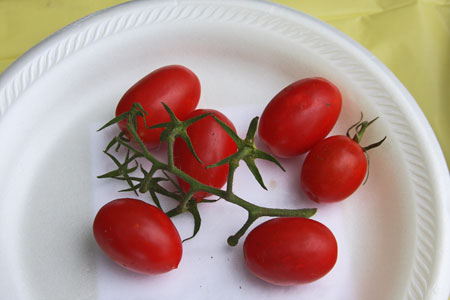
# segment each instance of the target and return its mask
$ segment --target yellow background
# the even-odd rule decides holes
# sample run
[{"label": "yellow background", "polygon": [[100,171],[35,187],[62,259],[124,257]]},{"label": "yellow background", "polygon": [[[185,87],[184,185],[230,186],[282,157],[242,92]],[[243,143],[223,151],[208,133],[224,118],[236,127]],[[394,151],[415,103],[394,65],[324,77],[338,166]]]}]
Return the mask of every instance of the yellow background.
[{"label": "yellow background", "polygon": [[[447,159],[447,166],[450,162],[450,0],[277,0],[276,2],[301,10],[326,22],[342,31],[363,45],[382,61],[400,80],[412,94],[424,112],[436,134]],[[60,28],[92,12],[127,1],[117,0],[0,0],[0,72],[7,68],[11,63],[31,47]]]},{"label": "yellow background", "polygon": [[[323,20],[342,31],[363,45],[382,61],[395,74],[411,93],[424,112],[437,136],[447,160],[447,165],[450,165],[450,0],[276,0],[275,2],[295,8]],[[127,1],[116,0],[0,0],[0,72],[31,47],[52,33],[66,25],[92,12]]]}]

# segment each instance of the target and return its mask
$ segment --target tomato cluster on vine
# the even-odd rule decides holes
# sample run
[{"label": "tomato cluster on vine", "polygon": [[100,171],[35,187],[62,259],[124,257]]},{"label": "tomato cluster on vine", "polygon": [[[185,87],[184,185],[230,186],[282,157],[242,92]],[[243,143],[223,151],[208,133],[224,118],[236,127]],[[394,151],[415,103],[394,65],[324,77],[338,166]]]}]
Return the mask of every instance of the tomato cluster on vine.
[{"label": "tomato cluster on vine", "polygon": [[[197,206],[201,203],[212,201],[204,198],[212,195],[239,206],[248,212],[248,219],[239,230],[226,241],[233,247],[256,220],[262,217],[273,217],[254,228],[248,233],[243,246],[245,262],[251,272],[262,280],[278,285],[288,285],[312,282],[326,275],[335,265],[338,255],[337,242],[331,230],[323,224],[308,218],[314,215],[316,209],[290,209],[261,207],[239,197],[233,190],[234,173],[242,160],[260,185],[266,189],[263,179],[255,163],[256,159],[268,160],[283,169],[276,157],[288,158],[306,154],[303,165],[299,166],[298,183],[308,197],[316,202],[335,202],[345,200],[360,186],[367,174],[367,150],[380,145],[383,141],[362,148],[359,144],[366,129],[375,119],[369,122],[361,120],[350,128],[346,135],[327,137],[335,125],[341,112],[342,98],[340,91],[334,84],[323,78],[307,78],[296,81],[283,89],[268,102],[260,118],[255,117],[250,124],[245,139],[238,136],[234,125],[224,114],[212,108],[198,109],[201,88],[200,81],[194,73],[184,66],[170,65],[151,72],[126,91],[117,105],[115,117],[102,128],[117,124],[121,130],[106,147],[105,152],[114,162],[118,168],[98,177],[117,179],[130,185],[124,190],[142,194],[148,193],[155,206],[141,200],[128,198],[116,199],[102,207],[95,218],[93,228],[95,239],[102,250],[115,262],[132,271],[149,274],[159,274],[175,269],[182,258],[182,241],[170,218],[185,212],[191,213],[194,218],[194,237],[200,228],[201,218]],[[150,151],[162,143],[167,143],[167,161],[159,161]],[[174,209],[164,212],[160,203],[161,196],[175,199],[179,203]],[[263,151],[254,145],[256,134],[271,152]],[[119,148],[126,148],[126,157],[117,158]],[[151,163],[150,170],[144,168],[141,159]],[[172,189],[160,183],[170,181]],[[354,137],[350,136],[351,129],[355,131]]]}]

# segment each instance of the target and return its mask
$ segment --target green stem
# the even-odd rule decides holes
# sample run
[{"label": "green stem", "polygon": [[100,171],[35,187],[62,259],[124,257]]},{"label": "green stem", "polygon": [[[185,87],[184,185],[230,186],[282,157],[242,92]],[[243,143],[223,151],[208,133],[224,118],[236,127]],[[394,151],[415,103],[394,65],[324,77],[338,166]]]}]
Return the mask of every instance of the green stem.
[{"label": "green stem", "polygon": [[175,138],[171,134],[168,139],[168,165],[170,166],[174,166],[174,162],[173,147]]},{"label": "green stem", "polygon": [[258,206],[251,204],[252,208],[247,208],[248,214],[247,220],[244,224],[235,234],[231,236],[227,239],[227,243],[231,246],[236,246],[239,240],[256,220],[261,217],[301,217],[308,218],[312,216],[316,213],[317,209],[279,209],[267,208]]},{"label": "green stem", "polygon": [[[242,228],[230,239],[233,241],[238,241],[248,228],[257,218],[265,216],[268,217],[284,217],[288,216],[307,217],[311,217],[316,211],[316,209],[284,209],[270,208],[258,206],[247,201],[234,194],[232,191],[232,185],[235,171],[239,165],[237,161],[230,162],[229,176],[228,178],[227,191],[226,191],[203,184],[179,169],[174,165],[164,164],[155,159],[147,150],[141,153],[145,158],[149,160],[160,169],[168,171],[190,184],[190,197],[186,197],[183,202],[173,210],[168,212],[167,215],[171,217],[187,211],[187,203],[194,193],[196,191],[203,191],[214,195],[224,199],[229,202],[239,206],[245,209],[249,212],[249,218]],[[126,147],[134,151],[140,151],[128,144],[120,141]],[[134,139],[140,140],[136,133],[136,136],[133,135]],[[172,148],[173,143],[172,142],[168,149]],[[168,153],[173,155],[173,150]]]},{"label": "green stem", "polygon": [[[240,160],[244,160],[260,184],[264,187],[261,177],[254,162],[255,158],[268,160],[276,163],[281,166],[276,159],[256,148],[254,144],[254,137],[258,119],[253,119],[245,141],[240,139],[235,132],[224,124],[219,123],[236,143],[238,150],[235,154],[223,160],[217,164],[229,163],[228,181],[225,190],[206,185],[182,171],[174,163],[174,155],[173,151],[175,139],[180,136],[192,146],[191,142],[185,131],[185,126],[189,123],[184,123],[172,116],[173,122],[160,124],[159,127],[166,127],[165,131],[164,140],[168,142],[168,162],[164,163],[155,158],[148,150],[136,131],[137,118],[141,112],[132,109],[129,114],[135,119],[127,119],[127,128],[131,136],[131,140],[126,140],[120,135],[115,139],[118,144],[135,153],[132,158],[142,157],[152,164],[151,171],[147,172],[140,167],[144,174],[143,178],[127,176],[138,167],[128,169],[128,165],[131,161],[127,153],[126,165],[117,162],[119,171],[124,172],[123,177],[132,188],[136,187],[130,181],[131,179],[140,182],[140,192],[149,191],[159,204],[156,193],[173,198],[179,202],[175,208],[165,213],[170,217],[189,211],[194,215],[198,214],[195,200],[192,196],[199,190],[216,196],[241,207],[248,212],[247,220],[241,228],[233,235],[228,238],[228,244],[234,246],[256,220],[261,217],[286,217],[290,216],[301,217],[310,217],[315,214],[316,209],[289,209],[269,208],[256,205],[245,200],[233,193],[234,174],[239,165]],[[179,193],[168,191],[157,182],[166,179],[153,177],[157,170],[161,170],[167,176],[166,171],[188,183],[191,188],[185,195],[178,185]],[[198,215],[196,219],[195,235],[200,225],[200,219]],[[194,149],[190,146],[191,152],[195,155]],[[111,120],[107,125],[114,124]]]},{"label": "green stem", "polygon": [[236,246],[238,244],[239,240],[245,233],[252,224],[256,221],[257,217],[252,216],[252,215],[249,211],[249,214],[247,220],[244,224],[239,230],[238,232],[237,232],[233,235],[229,237],[228,237],[227,241],[228,245],[232,246]]},{"label": "green stem", "polygon": [[179,207],[180,213],[183,213],[187,211],[187,207],[189,202],[192,198],[195,192],[195,190],[191,188],[190,188],[189,192],[185,195],[183,200],[180,204]]},{"label": "green stem", "polygon": [[239,162],[234,160],[232,160],[229,164],[229,168],[227,181],[226,192],[227,197],[229,197],[231,196],[233,192],[233,188],[234,176],[235,172],[239,165]]},{"label": "green stem", "polygon": [[149,173],[145,176],[143,182],[142,180],[141,186],[139,190],[140,193],[146,193],[149,189],[149,185],[153,176],[157,170],[158,169],[153,166],[155,165],[153,165]]}]

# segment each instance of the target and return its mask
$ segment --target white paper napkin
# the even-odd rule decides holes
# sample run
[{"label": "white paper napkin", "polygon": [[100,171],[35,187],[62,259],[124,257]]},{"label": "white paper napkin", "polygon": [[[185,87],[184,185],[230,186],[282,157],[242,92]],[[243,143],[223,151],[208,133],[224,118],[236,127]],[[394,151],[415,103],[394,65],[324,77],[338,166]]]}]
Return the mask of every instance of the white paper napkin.
[{"label": "white paper napkin", "polygon": [[[136,274],[121,267],[113,262],[97,247],[96,273],[98,299],[103,300],[123,299],[136,300],[193,299],[197,300],[204,299],[256,299],[260,300],[269,299],[361,299],[357,294],[358,288],[353,284],[351,259],[343,230],[345,222],[341,217],[346,205],[334,205],[321,207],[314,219],[322,222],[332,230],[336,237],[339,247],[338,261],[333,270],[319,281],[309,284],[290,287],[282,287],[271,285],[257,278],[247,270],[243,256],[242,247],[245,235],[237,246],[229,247],[226,242],[227,237],[235,233],[246,220],[246,211],[222,199],[215,203],[199,205],[202,218],[202,226],[196,237],[183,244],[183,255],[179,268],[165,274],[152,276]],[[238,170],[235,177],[235,192],[245,199],[253,203],[270,207],[290,208],[319,207],[316,203],[309,200],[301,193],[299,185],[299,173],[303,157],[281,161],[286,170],[285,174],[275,165],[268,162],[257,162],[264,180],[269,191],[263,190],[243,163]],[[95,181],[94,202],[92,208],[96,212],[101,206],[114,199],[124,197],[137,197],[132,193],[117,193],[119,189],[127,188],[127,184],[109,179],[98,179],[94,177],[113,169],[114,165],[107,156],[101,153],[114,133],[118,132],[117,126],[98,133],[92,130],[92,176]],[[244,137],[251,119],[262,112],[260,107],[236,108],[219,109],[231,119],[240,135]],[[188,213],[172,219],[182,238],[190,237],[193,229],[193,219]],[[140,195],[139,199],[153,203],[147,195]],[[257,225],[268,218],[257,220]],[[95,124],[96,129],[103,124]],[[164,155],[164,151],[160,151],[159,156]]]}]

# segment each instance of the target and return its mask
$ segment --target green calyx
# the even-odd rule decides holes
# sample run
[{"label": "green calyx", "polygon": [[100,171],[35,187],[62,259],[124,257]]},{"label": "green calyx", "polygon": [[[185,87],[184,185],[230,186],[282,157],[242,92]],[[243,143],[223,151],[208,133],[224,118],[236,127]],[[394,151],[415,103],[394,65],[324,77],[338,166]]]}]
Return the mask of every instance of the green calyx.
[{"label": "green calyx", "polygon": [[[361,141],[367,128],[372,124],[379,118],[377,117],[375,118],[370,121],[364,121],[363,118],[363,114],[361,111],[361,116],[359,121],[351,126],[346,132],[346,136],[350,138],[357,143],[360,144]],[[387,137],[385,136],[384,138],[377,142],[364,147],[362,147],[363,151],[366,152],[371,149],[375,148],[379,146],[385,141]],[[353,129],[355,132],[352,138],[350,134]]]},{"label": "green calyx", "polygon": [[261,175],[255,163],[255,159],[261,159],[273,162],[284,171],[285,170],[275,157],[265,152],[258,149],[254,144],[255,136],[259,118],[257,117],[253,118],[251,122],[245,139],[241,139],[230,127],[219,119],[215,117],[214,118],[233,140],[236,144],[238,149],[236,153],[206,168],[211,168],[229,163],[232,166],[238,166],[240,160],[243,160],[263,189],[268,190],[264,183]]},{"label": "green calyx", "polygon": [[[130,138],[120,133],[109,142],[104,152],[116,164],[116,169],[99,176],[97,178],[111,178],[126,182],[129,187],[121,191],[133,191],[136,195],[148,193],[156,206],[162,209],[161,200],[169,198],[176,202],[176,206],[165,213],[170,217],[187,212],[194,217],[194,227],[192,236],[185,240],[192,238],[197,234],[201,225],[201,218],[198,208],[199,203],[208,203],[216,201],[204,199],[198,203],[192,196],[200,190],[241,207],[247,211],[248,215],[246,222],[236,233],[228,238],[228,245],[235,246],[255,220],[261,217],[285,217],[289,216],[310,217],[315,214],[316,209],[283,209],[262,207],[242,199],[233,192],[234,173],[239,166],[240,160],[244,161],[259,184],[267,190],[261,175],[254,160],[259,159],[270,161],[284,170],[280,163],[271,155],[257,148],[254,142],[259,117],[254,118],[250,124],[245,139],[240,138],[230,127],[214,116],[214,118],[233,140],[236,144],[237,150],[234,154],[206,168],[212,168],[220,165],[229,164],[228,178],[225,190],[220,189],[205,185],[179,169],[174,165],[173,150],[175,139],[179,137],[185,141],[194,157],[201,163],[201,159],[197,155],[187,132],[187,128],[194,123],[211,114],[204,114],[185,121],[180,121],[166,104],[162,103],[170,117],[170,121],[145,128],[163,128],[160,138],[161,142],[168,142],[167,162],[160,161],[150,153],[137,133],[137,118],[144,118],[147,113],[139,104],[135,103],[130,110],[106,123],[100,130],[124,120],[127,120],[127,128]],[[190,185],[190,190],[185,193],[173,178],[174,176],[182,179]],[[126,154],[122,162],[118,157],[120,148],[126,148]],[[151,166],[149,171],[144,168],[149,162]]]},{"label": "green calyx", "polygon": [[[359,144],[360,144],[361,141],[367,128],[372,124],[379,118],[377,117],[375,118],[370,121],[364,121],[363,118],[363,114],[361,111],[361,116],[359,121],[351,126],[346,132],[346,136],[350,138],[355,142]],[[370,163],[370,159],[368,154],[367,151],[374,148],[378,147],[385,141],[387,137],[385,136],[384,138],[377,142],[361,148],[364,152],[366,156],[368,166],[366,175],[363,181],[363,185],[366,183],[369,177]],[[352,138],[350,134],[353,129],[355,132]]]}]

